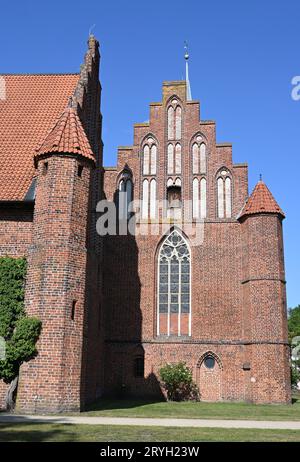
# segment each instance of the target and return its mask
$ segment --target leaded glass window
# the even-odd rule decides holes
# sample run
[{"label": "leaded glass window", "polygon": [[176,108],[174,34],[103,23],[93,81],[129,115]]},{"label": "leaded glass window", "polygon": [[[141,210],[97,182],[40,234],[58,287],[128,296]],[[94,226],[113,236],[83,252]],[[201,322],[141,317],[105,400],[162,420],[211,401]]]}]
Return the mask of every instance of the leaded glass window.
[{"label": "leaded glass window", "polygon": [[[190,314],[190,251],[187,243],[179,231],[173,230],[165,239],[162,245],[159,253],[158,272],[159,283],[158,284],[158,315],[164,314],[168,314],[168,335],[170,330],[170,316],[174,314],[178,315],[178,335],[180,335],[180,316],[183,314]],[[159,325],[158,327],[158,335],[159,333]]]}]

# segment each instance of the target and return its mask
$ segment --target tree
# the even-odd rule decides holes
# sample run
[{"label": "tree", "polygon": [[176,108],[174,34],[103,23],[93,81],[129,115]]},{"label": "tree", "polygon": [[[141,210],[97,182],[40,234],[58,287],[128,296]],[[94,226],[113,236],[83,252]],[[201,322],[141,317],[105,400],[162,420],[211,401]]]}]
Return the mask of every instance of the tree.
[{"label": "tree", "polygon": [[160,369],[160,376],[162,380],[164,387],[167,393],[167,398],[172,401],[194,400],[198,401],[200,398],[199,391],[197,385],[193,382],[191,369],[184,362],[180,362],[176,364],[167,364]]},{"label": "tree", "polygon": [[6,408],[11,409],[14,405],[14,400],[16,393],[19,373],[19,369],[22,363],[30,360],[36,355],[37,351],[35,345],[40,333],[41,327],[41,322],[36,318],[26,316],[24,306],[24,289],[26,270],[26,260],[22,258],[0,257],[0,336],[5,340],[5,358],[0,360],[0,378],[9,385],[6,397]]},{"label": "tree", "polygon": [[298,306],[294,308],[290,308],[288,312],[288,323],[289,339],[290,343],[294,337],[299,336],[300,336],[300,305],[298,305]]},{"label": "tree", "polygon": [[288,318],[288,325],[289,341],[291,345],[292,350],[291,363],[291,378],[292,386],[296,387],[300,381],[300,305],[292,309],[289,309]]}]

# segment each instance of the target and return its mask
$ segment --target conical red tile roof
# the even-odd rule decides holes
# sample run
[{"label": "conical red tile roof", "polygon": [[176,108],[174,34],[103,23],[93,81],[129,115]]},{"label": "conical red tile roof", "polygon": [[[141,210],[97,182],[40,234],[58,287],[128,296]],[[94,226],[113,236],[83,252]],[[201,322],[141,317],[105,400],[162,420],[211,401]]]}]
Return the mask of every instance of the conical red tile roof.
[{"label": "conical red tile roof", "polygon": [[36,151],[35,159],[41,155],[52,153],[74,153],[95,161],[94,155],[80,120],[75,110],[71,107],[67,107],[57,120],[55,124],[47,135],[44,141]]},{"label": "conical red tile roof", "polygon": [[240,218],[246,215],[249,215],[261,213],[268,213],[279,214],[283,217],[286,217],[267,187],[261,179],[256,185],[252,193],[248,199],[239,216]]}]

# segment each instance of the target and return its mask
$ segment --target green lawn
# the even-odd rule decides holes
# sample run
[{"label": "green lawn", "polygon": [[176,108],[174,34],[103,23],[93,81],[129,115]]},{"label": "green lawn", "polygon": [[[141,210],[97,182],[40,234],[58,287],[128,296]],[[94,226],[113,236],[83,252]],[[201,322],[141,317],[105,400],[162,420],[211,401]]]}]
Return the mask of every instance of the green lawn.
[{"label": "green lawn", "polygon": [[267,420],[300,420],[300,395],[294,397],[292,405],[259,405],[243,403],[205,403],[201,402],[197,403],[193,402],[149,402],[133,400],[102,400],[90,407],[89,411],[81,413],[80,415],[97,416],[132,417],[146,417],[165,418],[169,417],[182,418],[228,419]]},{"label": "green lawn", "polygon": [[300,431],[284,430],[239,429],[179,428],[123,426],[118,426],[55,424],[41,424],[23,423],[21,424],[0,424],[0,442],[30,442],[34,441],[53,442],[133,442],[137,441],[142,442],[172,442],[235,441],[249,441],[253,442],[260,441],[272,441],[283,442],[287,441],[300,442]]}]

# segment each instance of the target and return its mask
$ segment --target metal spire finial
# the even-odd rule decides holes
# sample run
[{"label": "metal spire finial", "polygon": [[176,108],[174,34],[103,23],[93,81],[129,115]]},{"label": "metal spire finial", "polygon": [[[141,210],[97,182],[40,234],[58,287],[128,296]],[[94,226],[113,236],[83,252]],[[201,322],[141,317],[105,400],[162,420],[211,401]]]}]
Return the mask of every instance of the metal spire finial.
[{"label": "metal spire finial", "polygon": [[188,46],[187,41],[184,41],[185,56],[184,54],[184,56],[187,61],[189,58],[188,50]]},{"label": "metal spire finial", "polygon": [[262,181],[262,174],[260,173],[259,177],[259,181]]},{"label": "metal spire finial", "polygon": [[190,101],[192,100],[191,89],[189,79],[189,75],[188,58],[189,60],[188,46],[187,41],[184,41],[184,45],[185,53],[184,57],[186,62],[186,89],[187,93],[186,96],[188,101]]},{"label": "metal spire finial", "polygon": [[92,30],[95,28],[96,24],[93,24],[89,29],[89,38],[92,34]]}]

